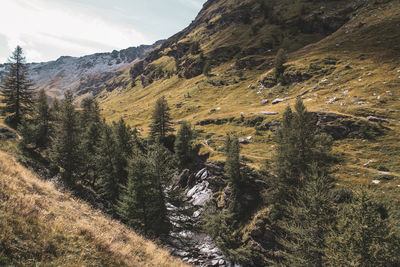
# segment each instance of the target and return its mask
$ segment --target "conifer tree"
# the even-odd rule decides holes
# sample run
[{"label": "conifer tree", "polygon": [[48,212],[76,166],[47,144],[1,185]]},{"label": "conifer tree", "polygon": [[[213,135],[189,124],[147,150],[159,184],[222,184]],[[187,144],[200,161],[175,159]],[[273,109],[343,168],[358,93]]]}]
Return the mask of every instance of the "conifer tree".
[{"label": "conifer tree", "polygon": [[275,177],[270,179],[272,191],[270,193],[270,202],[274,204],[274,210],[271,215],[277,219],[288,214],[286,208],[289,203],[297,199],[297,194],[305,184],[308,178],[312,176],[312,168],[313,166],[320,171],[327,173],[332,161],[331,157],[329,153],[331,148],[331,139],[325,135],[319,133],[310,115],[300,99],[296,103],[294,113],[289,107],[285,110],[281,127],[276,137],[278,145],[276,154],[274,160],[274,167]]},{"label": "conifer tree", "polygon": [[153,195],[154,188],[152,188],[151,177],[149,171],[147,158],[141,153],[137,151],[131,161],[130,159],[128,181],[121,194],[118,203],[117,212],[122,221],[131,227],[148,235],[151,230],[150,219],[153,216],[157,217],[159,215],[153,213],[150,204],[154,194]]},{"label": "conifer tree", "polygon": [[350,204],[344,205],[339,213],[337,226],[332,228],[327,239],[327,246],[324,251],[325,253],[326,266],[400,266],[400,255],[399,251],[400,245],[400,239],[399,232],[392,220],[388,209],[368,191],[364,190],[357,193]]},{"label": "conifer tree", "polygon": [[176,166],[171,152],[162,145],[158,143],[156,143],[149,148],[148,157],[149,167],[152,183],[152,187],[156,190],[152,200],[152,209],[155,210],[159,217],[151,218],[151,225],[156,228],[153,230],[159,235],[167,234],[169,229],[169,223],[167,218],[166,199],[165,195],[164,190],[169,184],[172,180],[174,174],[176,170],[175,166]]},{"label": "conifer tree", "polygon": [[229,135],[228,134],[226,141],[226,154],[225,171],[227,176],[230,180],[231,185],[234,192],[238,192],[240,190],[242,183],[242,179],[240,171],[240,145],[237,137],[233,137]]},{"label": "conifer tree", "polygon": [[116,152],[114,156],[116,158],[115,163],[115,167],[116,173],[118,177],[118,183],[121,185],[126,185],[128,173],[127,168],[129,159],[132,155],[134,147],[134,139],[133,132],[129,126],[125,122],[122,118],[116,123],[113,122],[113,133],[115,137],[116,147]]},{"label": "conifer tree", "polygon": [[186,168],[190,169],[192,165],[193,161],[193,152],[194,154],[193,147],[193,140],[194,138],[190,123],[184,122],[183,122],[177,134],[177,137],[175,141],[175,145],[174,148],[179,167],[181,170]]},{"label": "conifer tree", "polygon": [[101,188],[100,190],[101,194],[104,198],[109,204],[109,209],[113,210],[120,193],[120,189],[119,178],[116,167],[118,164],[118,149],[116,139],[113,133],[113,129],[108,125],[104,125],[101,135],[99,145],[98,152],[97,165],[96,169],[100,179]]},{"label": "conifer tree", "polygon": [[28,114],[31,110],[33,101],[32,99],[33,89],[33,83],[29,78],[29,68],[26,63],[22,48],[17,46],[9,60],[10,61],[8,65],[9,70],[4,78],[0,87],[1,89],[2,100],[1,101],[4,105],[1,112],[7,116],[5,121],[12,127],[16,128]]},{"label": "conifer tree", "polygon": [[167,101],[164,97],[160,97],[156,102],[155,108],[153,112],[152,118],[152,122],[150,126],[150,134],[153,140],[159,141],[163,142],[165,139],[168,133],[173,132],[174,130],[172,126],[172,120],[169,112],[170,110]]},{"label": "conifer tree", "polygon": [[291,203],[288,208],[289,212],[288,219],[282,223],[282,228],[286,233],[283,244],[284,249],[283,253],[285,266],[326,266],[324,259],[324,250],[326,247],[326,238],[329,231],[335,224],[336,211],[334,207],[331,191],[333,187],[333,179],[324,173],[319,171],[313,167],[313,173],[304,187],[298,194],[296,201]]},{"label": "conifer tree", "polygon": [[129,172],[127,185],[124,186],[118,204],[118,213],[124,222],[147,235],[152,235],[161,236],[167,234],[169,229],[169,223],[167,218],[166,199],[164,190],[171,180],[174,173],[174,163],[171,153],[163,146],[157,143],[150,147],[148,153],[143,155],[140,151],[136,151],[129,164]]},{"label": "conifer tree", "polygon": [[52,116],[51,117],[50,107],[48,103],[47,97],[43,89],[39,91],[39,95],[35,109],[35,117],[34,121],[37,127],[37,131],[36,146],[43,148],[46,148],[49,144],[50,140]]},{"label": "conifer tree", "polygon": [[285,68],[283,64],[285,64],[287,59],[285,51],[281,48],[282,49],[279,49],[275,59],[274,66],[275,64],[275,76],[276,80],[279,80],[284,72]]},{"label": "conifer tree", "polygon": [[96,167],[98,158],[97,156],[97,152],[99,148],[100,138],[103,125],[100,118],[100,110],[97,101],[91,97],[83,99],[81,104],[82,110],[80,118],[81,128],[83,132],[82,137],[82,153],[85,160],[83,163],[84,178],[94,186],[96,182],[99,175]]},{"label": "conifer tree", "polygon": [[110,205],[112,209],[114,208],[118,199],[119,199],[122,188],[127,184],[128,176],[128,163],[130,158],[133,154],[134,148],[134,137],[131,128],[125,124],[124,120],[121,119],[118,123],[113,122],[112,126],[105,126],[99,142],[97,165],[97,171],[100,177],[101,191],[103,195]]},{"label": "conifer tree", "polygon": [[82,109],[81,118],[81,126],[83,129],[88,128],[91,124],[96,123],[100,123],[101,119],[100,118],[100,111],[98,103],[93,97],[88,97],[84,99],[83,98],[81,105]]},{"label": "conifer tree", "polygon": [[51,128],[51,124],[52,118],[49,105],[47,99],[47,97],[43,89],[39,91],[38,98],[33,106],[33,114],[31,115],[31,119],[24,119],[18,129],[22,137],[21,143],[24,149],[28,144],[33,144],[35,148],[40,148],[44,149],[48,147],[50,140]]},{"label": "conifer tree", "polygon": [[55,165],[61,168],[61,175],[66,184],[70,186],[74,185],[80,175],[82,163],[81,150],[81,133],[79,125],[79,119],[78,114],[73,103],[73,94],[69,91],[65,92],[63,101],[62,101],[59,113],[59,120],[56,125],[56,130],[54,138],[52,138],[52,143],[50,157],[53,165]]}]

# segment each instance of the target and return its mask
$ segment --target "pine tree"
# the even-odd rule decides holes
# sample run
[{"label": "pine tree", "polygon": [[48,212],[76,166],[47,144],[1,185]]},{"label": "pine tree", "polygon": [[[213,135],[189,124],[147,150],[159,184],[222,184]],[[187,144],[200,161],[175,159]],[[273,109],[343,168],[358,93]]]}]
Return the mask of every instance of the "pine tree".
[{"label": "pine tree", "polygon": [[133,132],[130,127],[125,124],[124,120],[121,119],[118,123],[113,122],[112,126],[105,126],[99,142],[97,162],[97,173],[99,174],[102,194],[109,204],[111,209],[113,210],[120,196],[123,187],[127,184],[128,176],[128,164],[130,157],[132,157],[134,149],[134,139]]},{"label": "pine tree", "polygon": [[277,135],[277,152],[274,159],[274,170],[275,176],[270,179],[272,191],[270,193],[270,202],[274,204],[274,210],[271,215],[277,220],[283,216],[287,215],[287,209],[288,203],[295,201],[297,198],[297,194],[307,182],[307,178],[312,177],[312,168],[313,166],[320,171],[327,173],[332,161],[330,154],[331,144],[331,139],[325,135],[319,133],[310,115],[300,99],[296,102],[294,113],[289,107],[285,110],[281,127]]},{"label": "pine tree", "polygon": [[152,182],[152,187],[156,190],[152,202],[152,209],[155,210],[158,215],[157,217],[151,218],[150,224],[154,227],[153,231],[160,235],[167,234],[169,229],[169,223],[167,218],[166,199],[164,189],[168,186],[172,179],[176,170],[176,165],[173,159],[171,152],[163,146],[158,143],[156,143],[149,148],[148,156],[149,168],[150,173]]},{"label": "pine tree", "polygon": [[154,188],[152,188],[151,179],[149,172],[147,158],[141,152],[137,152],[129,164],[129,172],[127,185],[123,187],[123,190],[118,201],[117,212],[122,221],[131,227],[148,235],[151,230],[150,219],[153,216],[157,217],[159,215],[153,213],[150,204],[154,194],[153,195]]},{"label": "pine tree", "polygon": [[161,236],[167,234],[169,230],[169,223],[167,218],[166,199],[164,190],[171,180],[174,173],[174,163],[171,153],[164,147],[157,143],[151,146],[146,154],[137,151],[130,161],[129,168],[129,172],[127,185],[123,187],[123,191],[118,202],[118,213],[124,222],[147,235],[152,235]]},{"label": "pine tree", "polygon": [[40,90],[38,98],[34,104],[32,118],[23,120],[20,127],[18,128],[22,137],[23,137],[21,143],[25,149],[28,144],[33,144],[35,148],[40,148],[44,149],[48,147],[50,140],[50,135],[52,131],[51,123],[52,119],[50,108],[47,99],[47,97],[43,89]]},{"label": "pine tree", "polygon": [[190,123],[184,122],[183,122],[177,134],[177,137],[175,141],[175,145],[174,147],[175,153],[179,166],[181,170],[186,168],[190,169],[192,166],[194,153],[193,146],[193,140],[194,138]]},{"label": "pine tree", "polygon": [[275,76],[276,80],[279,80],[284,72],[285,68],[283,64],[285,64],[287,59],[285,51],[283,49],[279,49],[279,50],[276,56],[274,64],[275,66]]},{"label": "pine tree", "polygon": [[325,251],[326,266],[400,266],[400,238],[398,228],[396,228],[390,216],[388,209],[367,191],[364,190],[357,193],[350,204],[345,204],[340,211],[337,226],[333,227],[327,239],[327,246]]},{"label": "pine tree", "polygon": [[242,177],[240,171],[240,158],[239,160],[240,152],[240,145],[237,137],[233,137],[229,135],[228,134],[226,141],[226,155],[225,170],[226,174],[230,181],[230,183],[235,194],[239,192],[242,185]]},{"label": "pine tree", "polygon": [[325,241],[330,229],[334,226],[335,222],[336,211],[333,203],[331,191],[333,187],[333,179],[324,173],[320,172],[314,167],[312,176],[308,180],[302,191],[299,192],[296,201],[291,203],[288,209],[289,213],[288,219],[282,224],[282,228],[286,233],[283,245],[285,249],[283,252],[285,265],[290,266],[326,266],[323,258],[326,245]]},{"label": "pine tree", "polygon": [[97,152],[99,148],[100,138],[103,125],[100,118],[100,110],[97,101],[92,98],[93,97],[84,98],[81,104],[82,110],[80,117],[81,128],[83,132],[82,137],[82,153],[85,160],[83,164],[83,175],[86,180],[94,187],[96,183],[97,179],[99,175],[96,168],[97,164]]},{"label": "pine tree", "polygon": [[3,98],[1,101],[4,105],[2,108],[2,112],[7,116],[5,121],[14,128],[16,128],[28,114],[31,110],[31,107],[33,102],[32,98],[33,90],[33,82],[29,78],[29,68],[26,63],[22,48],[17,46],[9,60],[9,71],[3,79],[1,86],[1,94]]},{"label": "pine tree", "polygon": [[152,122],[150,126],[150,134],[153,140],[159,141],[163,142],[165,139],[168,133],[173,132],[174,130],[172,126],[172,120],[169,112],[170,110],[167,101],[165,98],[166,97],[162,97],[157,100],[154,111],[152,117]]},{"label": "pine tree", "polygon": [[81,118],[81,125],[82,129],[88,128],[91,124],[96,123],[100,123],[101,119],[100,118],[100,111],[98,103],[93,97],[88,97],[84,99],[83,98],[81,105],[82,109]]},{"label": "pine tree", "polygon": [[100,139],[97,157],[97,161],[96,169],[100,179],[100,184],[101,188],[100,190],[101,194],[105,200],[109,203],[109,208],[112,212],[119,196],[121,187],[119,183],[119,177],[117,172],[118,150],[116,139],[110,126],[104,125]]},{"label": "pine tree", "polygon": [[50,140],[50,135],[52,130],[51,125],[52,118],[48,102],[47,97],[43,89],[39,91],[39,95],[35,109],[35,117],[34,121],[37,126],[37,132],[36,145],[37,147],[46,148],[48,147]]},{"label": "pine tree", "polygon": [[79,125],[79,119],[78,114],[73,103],[73,94],[69,91],[65,92],[63,101],[62,101],[59,113],[59,121],[57,122],[55,135],[52,139],[52,143],[50,157],[53,165],[55,165],[61,168],[61,174],[63,179],[67,185],[71,186],[75,184],[80,174],[83,160],[81,156],[81,133]]}]

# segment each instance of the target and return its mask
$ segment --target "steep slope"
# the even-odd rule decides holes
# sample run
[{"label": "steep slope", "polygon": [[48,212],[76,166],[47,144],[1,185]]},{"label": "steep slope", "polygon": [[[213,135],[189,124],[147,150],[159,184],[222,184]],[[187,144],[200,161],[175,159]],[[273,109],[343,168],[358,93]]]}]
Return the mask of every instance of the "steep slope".
[{"label": "steep slope", "polygon": [[[343,157],[343,163],[337,174],[341,181],[355,181],[369,184],[373,178],[384,176],[378,169],[390,169],[392,178],[384,182],[391,188],[397,185],[400,157],[397,133],[399,129],[400,107],[396,95],[400,84],[399,53],[400,34],[397,29],[400,24],[400,5],[398,1],[258,1],[254,0],[238,1],[209,0],[190,26],[166,41],[143,60],[135,64],[130,71],[131,84],[101,95],[104,115],[112,121],[122,116],[146,135],[155,100],[164,94],[172,107],[172,114],[175,121],[188,120],[204,133],[197,140],[203,144],[203,152],[210,152],[212,159],[222,159],[222,148],[224,136],[227,132],[234,132],[241,138],[249,137],[250,141],[241,147],[246,160],[251,166],[260,167],[270,156],[274,145],[272,138],[283,109],[301,96],[310,110],[314,112],[322,128],[335,138],[335,151]],[[289,51],[282,83],[274,81],[273,61],[279,47]],[[209,75],[201,74],[207,64],[210,68]],[[129,81],[128,73],[124,73],[120,78]]]},{"label": "steep slope", "polygon": [[58,192],[52,183],[40,180],[33,174],[14,160],[10,155],[0,151],[0,266],[14,265],[21,266],[157,266],[187,266],[178,260],[170,256],[168,252],[159,248],[154,244],[135,234],[131,230],[101,213],[90,208],[87,204],[75,199],[67,192]]},{"label": "steep slope", "polygon": [[[63,56],[54,61],[38,63],[30,63],[31,77],[35,84],[35,88],[44,89],[48,95],[55,97],[62,97],[64,90],[72,90],[78,95],[82,95],[88,93],[96,95],[104,89],[111,91],[117,86],[105,83],[109,80],[122,74],[125,69],[128,68],[131,63],[143,58],[163,41],[159,41],[152,45],[143,45],[136,47],[132,47],[122,50],[109,53],[100,53],[79,57]],[[0,78],[6,70],[6,65],[0,65]],[[122,84],[125,86],[128,84]]]}]

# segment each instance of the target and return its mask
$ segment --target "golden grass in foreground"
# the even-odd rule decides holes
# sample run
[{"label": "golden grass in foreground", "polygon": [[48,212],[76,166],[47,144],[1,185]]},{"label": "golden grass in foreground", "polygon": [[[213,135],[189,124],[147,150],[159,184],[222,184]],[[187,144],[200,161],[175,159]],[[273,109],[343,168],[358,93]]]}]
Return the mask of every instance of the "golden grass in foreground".
[{"label": "golden grass in foreground", "polygon": [[0,266],[12,264],[19,266],[175,266],[187,266],[170,255],[167,251],[159,248],[151,242],[135,234],[129,229],[118,222],[108,218],[99,211],[94,210],[81,201],[74,199],[70,194],[57,191],[52,183],[39,180],[35,175],[19,164],[9,155],[0,150]]}]

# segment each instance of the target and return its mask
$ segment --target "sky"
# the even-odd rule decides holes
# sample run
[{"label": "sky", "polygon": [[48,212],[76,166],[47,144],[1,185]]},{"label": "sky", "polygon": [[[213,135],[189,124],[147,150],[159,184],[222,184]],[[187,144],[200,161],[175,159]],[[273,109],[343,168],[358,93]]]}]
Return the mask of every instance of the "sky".
[{"label": "sky", "polygon": [[16,46],[20,45],[23,49],[28,62],[40,62],[54,60],[61,56],[81,56],[101,52],[109,52],[143,44],[151,44],[158,40],[167,38],[185,28],[194,19],[206,0],[0,0],[0,63],[5,63]]}]

